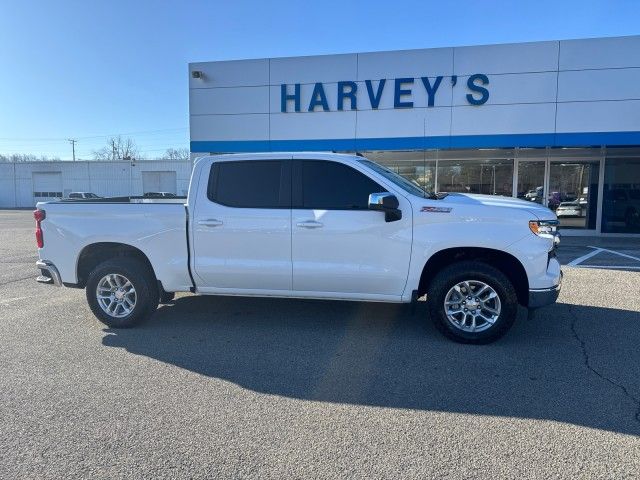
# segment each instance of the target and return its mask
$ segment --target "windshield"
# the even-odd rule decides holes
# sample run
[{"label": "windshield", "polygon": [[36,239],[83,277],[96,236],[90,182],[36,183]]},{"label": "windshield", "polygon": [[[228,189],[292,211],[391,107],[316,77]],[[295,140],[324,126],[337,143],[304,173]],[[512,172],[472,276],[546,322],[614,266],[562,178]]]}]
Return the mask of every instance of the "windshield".
[{"label": "windshield", "polygon": [[429,197],[434,196],[431,192],[427,192],[417,185],[389,169],[378,164],[370,160],[362,158],[364,159],[359,159],[360,162],[381,175],[402,189],[414,195],[422,197]]}]

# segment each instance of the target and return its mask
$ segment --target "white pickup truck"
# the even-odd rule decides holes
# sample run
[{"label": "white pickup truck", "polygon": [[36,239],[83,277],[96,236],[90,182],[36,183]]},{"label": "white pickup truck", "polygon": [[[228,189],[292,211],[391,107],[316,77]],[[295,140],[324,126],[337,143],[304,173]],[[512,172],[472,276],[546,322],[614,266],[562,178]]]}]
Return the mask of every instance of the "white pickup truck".
[{"label": "white pickup truck", "polygon": [[401,176],[361,156],[324,153],[260,153],[202,157],[195,163],[187,199],[156,200],[129,198],[73,200],[38,203],[34,213],[39,256],[40,282],[85,289],[89,306],[99,320],[112,327],[129,327],[151,315],[160,303],[170,301],[175,291],[212,295],[260,296],[409,303],[426,294],[429,315],[440,331],[453,340],[468,343],[488,343],[502,336],[514,323],[518,304],[533,308],[556,302],[563,276],[554,249],[559,239],[556,216],[547,208],[534,203],[505,197],[463,194],[429,194]]}]

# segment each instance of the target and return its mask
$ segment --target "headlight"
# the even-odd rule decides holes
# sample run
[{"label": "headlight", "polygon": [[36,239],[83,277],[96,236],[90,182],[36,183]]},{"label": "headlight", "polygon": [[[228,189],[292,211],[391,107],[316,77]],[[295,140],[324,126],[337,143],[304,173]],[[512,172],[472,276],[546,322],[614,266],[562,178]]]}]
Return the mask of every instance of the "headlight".
[{"label": "headlight", "polygon": [[554,243],[559,243],[558,224],[560,223],[556,220],[545,220],[543,221],[529,221],[529,227],[532,232],[536,235],[541,236],[547,236],[554,239]]}]

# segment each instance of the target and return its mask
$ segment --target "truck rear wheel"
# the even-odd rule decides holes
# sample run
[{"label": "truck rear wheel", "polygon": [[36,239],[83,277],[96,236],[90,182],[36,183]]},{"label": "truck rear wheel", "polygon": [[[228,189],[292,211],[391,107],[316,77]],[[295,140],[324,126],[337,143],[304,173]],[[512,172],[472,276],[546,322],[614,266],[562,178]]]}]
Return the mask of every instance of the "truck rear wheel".
[{"label": "truck rear wheel", "polygon": [[96,266],[89,275],[86,287],[86,294],[89,306],[94,314],[102,323],[114,328],[128,328],[144,320],[157,309],[159,297],[158,288],[153,274],[145,264],[134,258],[123,257],[119,259],[105,261]]},{"label": "truck rear wheel", "polygon": [[514,287],[507,277],[500,271],[492,266],[479,261],[463,261],[446,267],[436,275],[429,287],[427,294],[428,307],[431,318],[435,325],[445,336],[459,343],[482,344],[490,343],[502,337],[512,326],[516,318],[518,302]]}]

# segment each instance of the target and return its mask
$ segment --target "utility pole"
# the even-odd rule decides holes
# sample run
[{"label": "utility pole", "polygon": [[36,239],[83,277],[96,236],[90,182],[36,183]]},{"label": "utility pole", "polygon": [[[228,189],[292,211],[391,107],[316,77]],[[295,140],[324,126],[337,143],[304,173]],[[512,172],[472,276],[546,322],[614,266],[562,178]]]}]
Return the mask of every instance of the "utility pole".
[{"label": "utility pole", "polygon": [[75,139],[68,139],[72,146],[72,151],[73,161],[75,162],[76,159],[75,154],[75,145],[77,142],[77,140]]}]

